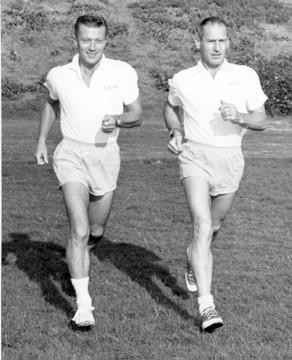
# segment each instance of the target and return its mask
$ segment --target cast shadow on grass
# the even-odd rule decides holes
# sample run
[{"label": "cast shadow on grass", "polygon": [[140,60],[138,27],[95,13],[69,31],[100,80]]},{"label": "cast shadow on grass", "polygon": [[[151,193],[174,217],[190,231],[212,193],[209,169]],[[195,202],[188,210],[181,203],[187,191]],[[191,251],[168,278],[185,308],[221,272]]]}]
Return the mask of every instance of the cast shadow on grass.
[{"label": "cast shadow on grass", "polygon": [[39,286],[45,300],[56,308],[62,310],[68,317],[72,315],[73,311],[72,307],[59,291],[54,282],[60,283],[62,291],[69,296],[74,296],[74,290],[70,282],[70,276],[65,259],[65,248],[55,243],[50,242],[32,241],[28,235],[24,233],[10,233],[9,236],[13,241],[2,243],[2,265],[8,265],[12,263],[21,271],[25,273],[31,281],[36,282]]},{"label": "cast shadow on grass", "polygon": [[111,241],[104,237],[91,252],[101,261],[107,261],[113,264],[118,269],[129,276],[131,280],[137,283],[146,290],[157,303],[176,311],[183,319],[191,319],[192,317],[187,311],[183,309],[163,293],[162,289],[155,283],[154,278],[159,279],[166,287],[170,288],[172,293],[177,296],[187,299],[189,296],[186,290],[185,290],[178,285],[175,277],[171,275],[166,265],[161,263],[161,258],[157,256],[154,252],[148,250],[142,247],[128,243],[116,243]]}]

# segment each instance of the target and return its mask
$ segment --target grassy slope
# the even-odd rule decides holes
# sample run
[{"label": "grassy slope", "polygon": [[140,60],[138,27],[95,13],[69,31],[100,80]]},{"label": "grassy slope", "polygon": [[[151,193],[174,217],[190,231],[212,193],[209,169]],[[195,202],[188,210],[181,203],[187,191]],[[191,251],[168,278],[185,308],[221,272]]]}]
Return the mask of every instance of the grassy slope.
[{"label": "grassy slope", "polygon": [[[165,94],[155,89],[148,70],[165,64],[172,71],[181,67],[186,60],[171,58],[173,52],[157,51],[157,43],[136,27],[136,23],[125,8],[126,1],[111,1],[106,8],[112,21],[128,23],[131,30],[126,38],[116,37],[108,52],[118,58],[123,51],[123,58],[131,62],[139,70],[144,98],[144,124],[142,128],[122,132],[120,141],[124,160],[117,193],[105,240],[92,255],[92,276],[91,289],[96,307],[97,327],[89,333],[73,332],[67,327],[74,305],[64,254],[67,232],[67,223],[60,192],[56,191],[56,181],[51,168],[36,168],[32,159],[37,126],[35,113],[30,119],[17,112],[12,120],[5,118],[3,126],[3,251],[4,260],[2,271],[2,359],[96,359],[100,360],[123,359],[143,360],[236,359],[288,359],[291,346],[289,342],[287,301],[289,240],[292,228],[288,217],[291,210],[291,192],[287,179],[291,178],[291,126],[289,120],[273,121],[273,128],[262,134],[251,134],[245,138],[244,148],[247,158],[247,170],[233,210],[215,247],[215,274],[214,291],[226,323],[224,328],[211,336],[199,334],[196,326],[198,322],[194,299],[186,295],[182,276],[184,269],[184,250],[188,240],[190,222],[177,174],[177,166],[174,159],[164,150],[167,139],[159,110]],[[32,66],[36,73],[48,66],[42,62],[35,63],[37,50],[33,47],[24,51],[35,55],[22,58],[11,69],[11,73],[21,65]],[[51,61],[65,60],[70,48],[66,37],[61,37],[64,51],[51,57]],[[51,34],[49,45],[57,47],[61,44],[54,41],[64,32],[69,36],[69,29],[64,27]],[[49,143],[51,151],[60,137],[57,125],[51,135]],[[37,42],[42,57],[52,49],[46,43]],[[13,104],[27,104],[27,98],[17,98]],[[41,3],[53,9],[60,2]],[[62,2],[61,12],[69,9],[69,2]],[[30,104],[35,103],[33,94]]]},{"label": "grassy slope", "polygon": [[[230,2],[225,0],[189,2],[185,0],[162,0],[154,2],[141,0],[111,1],[106,0],[68,1],[20,1],[3,0],[2,8],[2,78],[4,82],[3,91],[9,98],[3,97],[3,107],[4,115],[26,110],[39,110],[42,89],[39,84],[52,66],[67,62],[74,52],[74,42],[72,36],[72,25],[78,15],[85,11],[98,11],[104,14],[109,20],[113,32],[107,51],[108,55],[129,61],[138,70],[146,104],[151,107],[156,98],[159,102],[164,91],[157,91],[154,84],[164,79],[154,79],[153,74],[164,77],[193,64],[198,55],[194,53],[194,44],[192,30],[200,16],[210,15],[217,12],[227,18],[233,26],[231,30],[231,37],[234,47],[240,47],[232,52],[231,56],[239,60],[247,57],[250,52],[258,52],[265,57],[284,55],[291,56],[292,26],[292,16],[289,22],[289,11],[273,5],[275,1],[261,0],[257,3],[252,0],[248,0],[246,12],[240,4],[241,0]],[[241,28],[236,31],[237,25]],[[193,23],[193,28],[188,27]]]}]

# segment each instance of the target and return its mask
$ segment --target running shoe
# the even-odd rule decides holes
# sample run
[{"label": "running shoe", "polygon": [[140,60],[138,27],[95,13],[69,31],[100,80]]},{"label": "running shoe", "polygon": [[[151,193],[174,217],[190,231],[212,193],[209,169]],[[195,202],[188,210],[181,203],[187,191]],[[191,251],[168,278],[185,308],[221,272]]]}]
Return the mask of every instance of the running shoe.
[{"label": "running shoe", "polygon": [[94,310],[94,307],[81,305],[82,306],[78,306],[78,308],[72,320],[77,326],[82,327],[94,326],[95,324],[95,319],[94,319],[92,311]]},{"label": "running shoe", "polygon": [[218,314],[215,308],[213,307],[207,307],[203,312],[201,318],[201,329],[204,331],[211,332],[217,328],[223,326],[223,321],[221,317]]},{"label": "running shoe", "polygon": [[197,290],[197,286],[196,284],[194,275],[190,265],[188,261],[187,262],[187,271],[185,273],[185,280],[188,291],[192,292],[196,292]]}]

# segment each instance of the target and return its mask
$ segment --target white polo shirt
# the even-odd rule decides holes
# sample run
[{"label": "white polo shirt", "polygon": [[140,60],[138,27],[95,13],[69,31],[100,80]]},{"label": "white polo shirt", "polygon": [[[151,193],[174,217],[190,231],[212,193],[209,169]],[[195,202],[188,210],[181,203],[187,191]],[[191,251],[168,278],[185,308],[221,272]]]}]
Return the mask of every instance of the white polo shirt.
[{"label": "white polo shirt", "polygon": [[49,91],[51,98],[60,102],[60,119],[62,135],[69,138],[80,141],[90,143],[103,143],[116,141],[120,130],[116,128],[113,133],[108,134],[102,131],[102,120],[106,114],[113,115],[119,115],[123,113],[123,106],[133,102],[139,97],[138,80],[137,73],[130,65],[125,62],[117,60],[109,59],[103,56],[99,66],[93,74],[91,80],[89,88],[82,79],[79,63],[79,55],[75,55],[72,62],[63,66],[58,66],[51,69],[48,74],[45,84]]},{"label": "white polo shirt", "polygon": [[219,109],[222,100],[234,104],[239,112],[244,113],[257,109],[263,105],[267,98],[262,89],[260,83],[257,73],[248,66],[232,64],[225,60],[214,79],[209,72],[200,61],[193,67],[179,72],[172,77],[169,81],[170,90],[168,98],[169,102],[174,106],[179,106],[183,109],[185,138],[188,140],[213,146],[222,147],[227,147],[240,146],[242,138],[246,130],[239,125],[223,120],[220,114]]}]

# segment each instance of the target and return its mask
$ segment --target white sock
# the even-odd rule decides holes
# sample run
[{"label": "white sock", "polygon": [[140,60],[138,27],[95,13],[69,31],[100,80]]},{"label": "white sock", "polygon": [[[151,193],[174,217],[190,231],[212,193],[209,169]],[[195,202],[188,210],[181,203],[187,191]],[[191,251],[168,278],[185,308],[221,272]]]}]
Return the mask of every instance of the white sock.
[{"label": "white sock", "polygon": [[200,314],[202,314],[205,309],[209,307],[213,307],[215,308],[213,297],[211,294],[210,295],[206,295],[198,297],[198,301],[199,309]]},{"label": "white sock", "polygon": [[86,278],[74,279],[72,277],[71,281],[73,286],[75,290],[76,296],[76,301],[78,305],[78,306],[83,305],[85,305],[91,307],[92,305],[92,300],[90,296],[88,291],[89,277],[84,277]]}]

